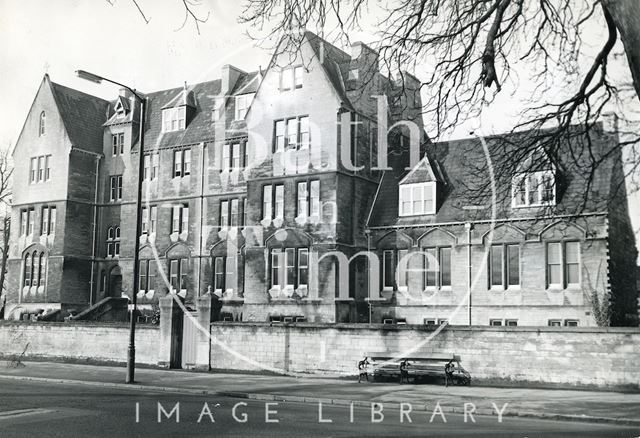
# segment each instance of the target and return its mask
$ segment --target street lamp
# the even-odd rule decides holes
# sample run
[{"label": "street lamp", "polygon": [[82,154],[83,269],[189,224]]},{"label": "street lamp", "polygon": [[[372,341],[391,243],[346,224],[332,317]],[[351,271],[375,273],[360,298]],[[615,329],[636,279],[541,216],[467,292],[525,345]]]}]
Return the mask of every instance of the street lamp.
[{"label": "street lamp", "polygon": [[76,70],[77,77],[99,84],[103,81],[109,82],[129,90],[136,97],[140,104],[139,147],[138,179],[136,205],[136,221],[133,266],[133,275],[132,300],[133,308],[130,321],[130,333],[128,350],[127,355],[127,366],[126,383],[134,383],[135,367],[135,334],[137,303],[137,286],[139,274],[139,253],[141,229],[142,209],[142,187],[144,164],[144,127],[146,107],[147,100],[136,92],[135,90],[123,84],[95,74],[82,70]]}]

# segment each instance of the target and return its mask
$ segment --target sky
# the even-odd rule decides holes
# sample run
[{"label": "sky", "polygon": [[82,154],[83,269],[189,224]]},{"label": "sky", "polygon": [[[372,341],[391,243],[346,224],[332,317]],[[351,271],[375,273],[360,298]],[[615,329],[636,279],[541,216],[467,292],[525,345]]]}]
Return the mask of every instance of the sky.
[{"label": "sky", "polygon": [[[220,77],[220,67],[225,64],[232,64],[249,72],[266,66],[270,58],[268,51],[258,47],[245,33],[253,30],[236,20],[242,11],[242,2],[225,0],[202,0],[202,4],[194,9],[200,17],[210,16],[200,27],[199,36],[191,19],[180,30],[184,17],[182,2],[177,0],[138,0],[149,21],[147,25],[131,0],[59,0],[46,2],[39,0],[0,0],[0,79],[0,94],[2,101],[0,108],[0,148],[11,147],[16,141],[43,75],[48,72],[52,81],[107,99],[113,99],[118,93],[117,87],[107,84],[94,84],[77,78],[73,72],[78,69],[90,71],[148,92],[214,79]],[[522,80],[517,84],[503,84],[503,90],[494,102],[483,110],[483,119],[470,121],[442,140],[465,136],[482,125],[482,135],[507,131],[522,108],[521,98],[527,91],[527,81]],[[630,214],[640,243],[640,191],[630,195]],[[609,65],[609,71],[624,81],[630,82],[630,74],[623,58]],[[595,51],[601,40],[598,28],[586,30],[586,46],[592,43]],[[372,42],[373,34],[352,34],[352,40],[360,39],[367,43]],[[521,70],[517,76],[524,78],[527,66],[515,66]],[[368,21],[374,28],[377,18],[365,19],[365,27]]]}]

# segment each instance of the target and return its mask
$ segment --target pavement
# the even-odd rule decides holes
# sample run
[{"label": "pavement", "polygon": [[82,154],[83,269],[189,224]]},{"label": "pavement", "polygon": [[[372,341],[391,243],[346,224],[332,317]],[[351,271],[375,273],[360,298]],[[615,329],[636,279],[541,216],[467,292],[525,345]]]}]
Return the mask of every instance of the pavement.
[{"label": "pavement", "polygon": [[609,423],[640,426],[640,394],[615,392],[578,390],[459,386],[446,387],[434,384],[404,384],[385,382],[372,382],[358,383],[354,380],[350,380],[312,376],[302,377],[212,372],[208,373],[174,370],[136,368],[135,384],[125,384],[125,368],[121,366],[84,365],[53,362],[24,362],[24,366],[12,367],[8,362],[0,363],[0,380],[10,380],[73,384],[132,390],[153,391],[177,394],[210,395],[268,401],[280,401],[335,405],[370,406],[373,402],[397,408],[403,403],[409,403],[414,411],[432,412],[438,404],[444,413],[464,413],[466,403],[473,403],[466,406],[467,410],[475,409],[475,415],[498,415],[498,410],[506,417],[525,417],[553,420]]}]

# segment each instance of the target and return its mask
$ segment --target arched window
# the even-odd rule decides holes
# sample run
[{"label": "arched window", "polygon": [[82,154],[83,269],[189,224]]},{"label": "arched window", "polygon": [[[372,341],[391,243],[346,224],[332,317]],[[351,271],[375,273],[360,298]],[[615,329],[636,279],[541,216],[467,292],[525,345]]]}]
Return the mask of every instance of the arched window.
[{"label": "arched window", "polygon": [[32,274],[31,265],[31,255],[32,254],[28,253],[25,255],[24,264],[24,272],[23,276],[24,276],[23,286],[26,287],[30,287],[31,285],[31,272]]},{"label": "arched window", "polygon": [[38,287],[37,286],[39,285],[40,277],[39,279],[40,269],[40,260],[39,255],[37,251],[32,252],[32,286]]},{"label": "arched window", "polygon": [[40,115],[39,126],[39,136],[43,136],[45,133],[46,115],[44,111],[42,111]]},{"label": "arched window", "polygon": [[39,256],[39,260],[38,267],[39,267],[38,272],[38,278],[39,284],[40,286],[44,286],[45,282],[45,276],[43,275],[45,260],[45,256],[44,252],[41,252]]}]

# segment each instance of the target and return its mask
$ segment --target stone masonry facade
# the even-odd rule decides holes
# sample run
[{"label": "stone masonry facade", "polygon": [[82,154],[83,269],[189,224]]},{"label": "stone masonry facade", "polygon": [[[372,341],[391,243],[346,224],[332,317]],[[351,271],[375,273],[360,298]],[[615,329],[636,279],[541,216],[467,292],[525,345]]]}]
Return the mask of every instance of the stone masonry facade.
[{"label": "stone masonry facade", "polygon": [[[140,148],[141,101],[127,89],[111,102],[56,84],[45,74],[14,150],[15,170],[6,318],[19,318],[21,313],[60,310],[62,315],[96,306],[109,297],[136,296],[141,307],[155,307],[162,296],[175,293],[189,305],[205,293],[214,296],[214,321],[323,322],[411,324],[595,326],[604,307],[611,303],[610,320],[613,325],[637,324],[636,285],[632,267],[636,254],[624,190],[613,192],[622,176],[620,155],[612,154],[595,175],[594,202],[576,214],[569,207],[582,192],[578,177],[552,192],[522,183],[523,198],[548,201],[543,209],[533,203],[499,205],[493,218],[489,206],[471,208],[463,199],[470,150],[478,151],[477,139],[432,144],[424,131],[418,80],[405,71],[395,80],[380,73],[377,53],[362,43],[354,43],[349,54],[308,32],[302,35],[294,55],[276,53],[267,69],[247,73],[231,65],[222,66],[219,79],[141,95],[145,101],[144,148]],[[143,233],[140,240],[140,277],[133,281],[137,183],[143,181]],[[602,154],[617,144],[617,133],[599,126],[593,136]],[[388,144],[389,168],[378,166],[382,140]],[[408,142],[418,143],[419,163],[409,162]],[[144,160],[144,176],[137,173],[141,152]],[[542,179],[559,173],[546,169]]]}]

